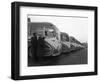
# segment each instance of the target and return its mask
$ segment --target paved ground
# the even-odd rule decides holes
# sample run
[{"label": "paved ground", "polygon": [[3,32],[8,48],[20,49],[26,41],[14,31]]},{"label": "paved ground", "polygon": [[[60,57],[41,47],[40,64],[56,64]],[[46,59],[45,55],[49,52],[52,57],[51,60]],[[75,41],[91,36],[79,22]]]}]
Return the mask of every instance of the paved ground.
[{"label": "paved ground", "polygon": [[68,53],[59,55],[60,56],[53,57],[49,57],[37,60],[29,58],[28,61],[28,66],[41,66],[54,65],[68,65],[81,64],[87,64],[87,48],[83,49],[82,49]]}]

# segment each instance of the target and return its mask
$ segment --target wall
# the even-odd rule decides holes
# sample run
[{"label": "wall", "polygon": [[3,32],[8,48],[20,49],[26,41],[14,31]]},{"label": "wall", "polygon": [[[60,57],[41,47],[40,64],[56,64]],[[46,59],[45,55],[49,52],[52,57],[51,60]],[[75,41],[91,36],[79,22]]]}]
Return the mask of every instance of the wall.
[{"label": "wall", "polygon": [[[0,16],[0,54],[1,52],[0,57],[0,82],[12,82],[14,81],[10,79],[10,75],[11,67],[10,69],[11,63],[10,65],[11,61],[11,2],[13,2],[13,0],[1,0],[0,5],[0,11],[1,9]],[[19,0],[22,1],[34,2],[49,3],[65,4],[78,5],[83,5],[94,6],[98,6],[98,11],[99,9],[100,10],[100,0],[48,0],[50,1],[46,0]],[[45,79],[34,80],[36,82],[42,82],[40,81],[48,82],[46,81],[50,82],[54,81],[56,82],[60,82],[60,81],[64,82],[68,81],[66,82],[81,82],[79,81],[84,82],[88,82],[92,81],[99,82],[100,75],[96,76],[91,76],[75,77],[71,77],[61,78]],[[26,80],[26,82],[30,82],[28,81],[32,82],[33,80]],[[98,16],[98,21],[100,21],[100,17]],[[100,49],[100,43],[98,44],[99,46]],[[98,40],[99,40],[98,42],[100,41],[100,37]],[[99,55],[98,58],[100,58],[100,55]],[[100,30],[98,27],[99,32]],[[99,54],[100,54],[100,51],[99,50]],[[100,11],[98,13],[99,15]],[[97,61],[100,62],[100,60]],[[100,64],[99,67],[100,69]],[[99,27],[99,25],[97,26]],[[99,34],[100,36],[100,33]],[[100,74],[100,71],[99,72]]]}]

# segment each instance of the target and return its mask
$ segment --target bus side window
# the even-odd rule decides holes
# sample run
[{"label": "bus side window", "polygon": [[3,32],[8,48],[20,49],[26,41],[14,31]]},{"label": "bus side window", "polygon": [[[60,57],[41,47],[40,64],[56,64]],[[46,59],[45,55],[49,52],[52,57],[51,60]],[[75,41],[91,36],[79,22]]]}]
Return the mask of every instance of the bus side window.
[{"label": "bus side window", "polygon": [[69,37],[70,36],[66,35],[66,41],[69,41]]},{"label": "bus side window", "polygon": [[48,32],[46,30],[45,32],[45,36],[48,36]]},{"label": "bus side window", "polygon": [[59,40],[58,33],[55,33],[55,36],[57,40]]}]

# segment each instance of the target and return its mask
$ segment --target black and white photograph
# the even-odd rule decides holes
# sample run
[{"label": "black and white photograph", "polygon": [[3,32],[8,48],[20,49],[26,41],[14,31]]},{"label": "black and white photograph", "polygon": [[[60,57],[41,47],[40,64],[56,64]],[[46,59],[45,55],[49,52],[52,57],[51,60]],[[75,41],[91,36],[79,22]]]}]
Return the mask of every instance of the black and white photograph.
[{"label": "black and white photograph", "polygon": [[35,3],[27,2],[13,2],[12,5],[12,54],[11,61],[12,61],[11,65],[12,71],[11,77],[15,80],[26,79],[33,79],[48,78],[65,77],[80,76],[93,75],[97,75],[97,7],[89,6],[68,5],[54,4]]},{"label": "black and white photograph", "polygon": [[28,27],[27,26],[28,32],[28,66],[38,66],[61,65],[73,65],[82,64],[86,64],[88,63],[87,59],[88,55],[87,50],[88,52],[88,17],[80,16],[62,16],[44,15],[33,15],[35,14],[27,15],[27,19]]}]

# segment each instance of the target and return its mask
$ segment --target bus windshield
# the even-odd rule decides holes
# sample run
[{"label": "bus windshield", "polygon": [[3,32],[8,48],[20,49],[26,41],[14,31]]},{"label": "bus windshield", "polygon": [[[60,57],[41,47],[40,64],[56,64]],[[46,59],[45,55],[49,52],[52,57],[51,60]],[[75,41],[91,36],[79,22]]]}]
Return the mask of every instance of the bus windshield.
[{"label": "bus windshield", "polygon": [[63,33],[61,33],[61,41],[69,41],[69,36],[67,34]]},{"label": "bus windshield", "polygon": [[45,35],[47,38],[51,38],[56,37],[56,34],[54,30],[52,29],[48,29],[50,30],[45,31]]}]

